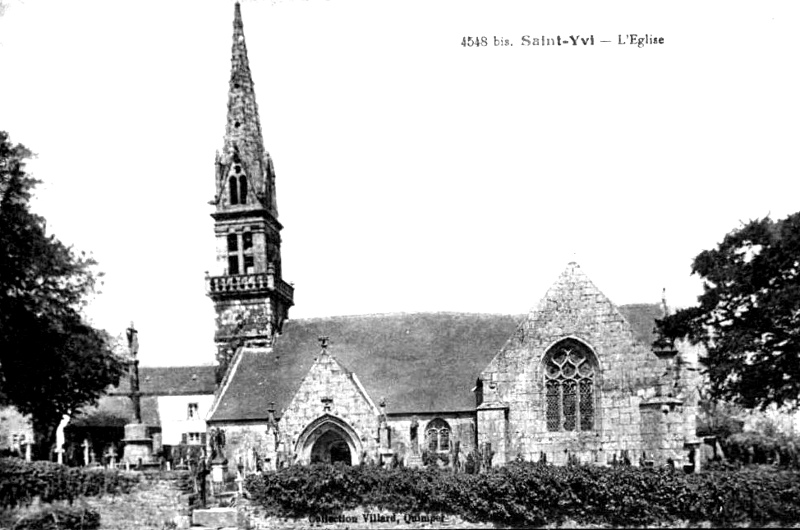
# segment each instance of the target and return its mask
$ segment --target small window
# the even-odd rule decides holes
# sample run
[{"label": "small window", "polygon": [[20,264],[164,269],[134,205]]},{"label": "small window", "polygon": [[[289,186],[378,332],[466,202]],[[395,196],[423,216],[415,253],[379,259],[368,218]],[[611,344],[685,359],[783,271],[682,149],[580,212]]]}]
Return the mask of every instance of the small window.
[{"label": "small window", "polygon": [[21,445],[26,444],[26,437],[25,433],[19,432],[13,432],[10,437],[10,444],[12,449],[20,449]]},{"label": "small window", "polygon": [[236,177],[233,176],[229,178],[229,197],[231,205],[235,205],[239,204],[238,186]]},{"label": "small window", "polygon": [[191,432],[187,433],[187,443],[190,445],[200,445],[202,440],[201,434],[205,434],[204,433],[196,432]]},{"label": "small window", "polygon": [[228,263],[228,275],[236,275],[240,273],[240,264],[239,241],[239,234],[227,234],[227,241]]},{"label": "small window", "polygon": [[228,257],[228,274],[235,275],[239,274],[239,263],[237,255],[232,255]]},{"label": "small window", "polygon": [[254,257],[251,255],[245,255],[244,257],[243,272],[246,274],[252,274],[255,272],[254,261]]},{"label": "small window", "polygon": [[247,180],[244,174],[239,177],[240,192],[239,194],[240,204],[247,204],[248,189]]},{"label": "small window", "polygon": [[256,272],[253,251],[253,233],[248,231],[243,233],[237,234],[227,234],[228,272],[229,275],[247,274],[253,274]]},{"label": "small window", "polygon": [[198,403],[188,403],[187,419],[192,420],[199,419],[199,408]]}]

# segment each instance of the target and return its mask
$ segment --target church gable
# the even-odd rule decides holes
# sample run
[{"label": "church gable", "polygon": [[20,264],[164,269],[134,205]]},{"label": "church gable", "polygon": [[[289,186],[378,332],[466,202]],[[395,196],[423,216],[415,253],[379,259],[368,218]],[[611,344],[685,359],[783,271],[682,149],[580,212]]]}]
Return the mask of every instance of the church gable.
[{"label": "church gable", "polygon": [[549,350],[560,341],[570,339],[586,345],[593,353],[600,372],[617,373],[623,368],[635,374],[644,367],[653,368],[658,359],[650,353],[649,345],[642,344],[630,324],[617,308],[589,279],[574,262],[570,264],[547,292],[538,305],[518,327],[514,334],[481,374],[481,380],[495,383],[503,381],[509,382],[532,370],[536,372]]},{"label": "church gable", "polygon": [[596,461],[616,451],[640,451],[642,447],[639,412],[639,396],[656,384],[666,370],[666,364],[653,354],[649,345],[643,344],[641,330],[636,331],[611,301],[597,289],[575,263],[570,263],[538,305],[518,327],[515,333],[481,374],[479,385],[478,429],[480,443],[490,443],[499,461],[505,461],[518,455],[534,459],[545,453],[550,461],[562,463],[569,453],[584,461]]},{"label": "church gable", "polygon": [[[376,443],[377,432],[375,427],[379,411],[355,375],[340,365],[335,358],[323,350],[312,366],[284,412],[281,421],[281,431],[289,440],[291,446],[297,445],[308,437],[308,432],[316,423],[335,422],[352,433],[344,438],[352,439],[351,451],[357,447],[360,451],[373,450]],[[296,447],[294,451],[303,457],[305,447]]]}]

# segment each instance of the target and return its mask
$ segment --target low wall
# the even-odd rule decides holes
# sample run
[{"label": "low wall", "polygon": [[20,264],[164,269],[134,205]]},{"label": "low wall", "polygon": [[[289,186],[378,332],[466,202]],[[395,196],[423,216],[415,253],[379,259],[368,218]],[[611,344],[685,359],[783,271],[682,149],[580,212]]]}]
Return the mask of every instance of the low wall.
[{"label": "low wall", "polygon": [[238,499],[239,521],[254,530],[277,529],[305,529],[309,528],[330,529],[419,529],[464,528],[491,529],[496,527],[493,523],[481,523],[471,522],[455,515],[418,513],[413,512],[405,513],[366,508],[359,508],[345,511],[341,514],[320,515],[312,517],[292,518],[269,516],[258,506],[244,499]]}]

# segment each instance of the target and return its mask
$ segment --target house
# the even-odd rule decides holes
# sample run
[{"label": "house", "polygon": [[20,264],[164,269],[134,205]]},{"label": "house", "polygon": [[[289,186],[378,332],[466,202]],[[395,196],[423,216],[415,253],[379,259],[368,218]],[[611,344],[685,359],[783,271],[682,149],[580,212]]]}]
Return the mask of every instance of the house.
[{"label": "house", "polygon": [[[158,453],[163,446],[196,445],[205,447],[207,426],[205,420],[212,403],[216,386],[214,366],[175,366],[171,367],[139,367],[142,421],[147,427],[148,435],[153,438],[153,452]],[[119,385],[100,398],[96,407],[85,410],[69,422],[65,430],[67,444],[72,447],[73,461],[80,453],[79,448],[85,439],[92,445],[91,452],[96,460],[102,459],[113,445],[117,456],[121,455],[124,426],[134,420],[134,409],[130,394],[130,380],[123,375]]]},{"label": "house", "polygon": [[33,442],[34,436],[32,425],[28,417],[22,414],[15,407],[10,406],[6,407],[0,407],[0,452],[21,456],[25,455],[29,444]]}]

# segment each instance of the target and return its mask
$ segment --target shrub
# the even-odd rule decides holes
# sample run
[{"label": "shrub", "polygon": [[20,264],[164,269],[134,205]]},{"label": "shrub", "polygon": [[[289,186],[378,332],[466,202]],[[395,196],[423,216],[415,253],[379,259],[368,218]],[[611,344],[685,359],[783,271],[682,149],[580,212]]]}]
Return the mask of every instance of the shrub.
[{"label": "shrub", "polygon": [[447,454],[432,452],[425,450],[421,454],[423,465],[426,467],[436,467],[447,466],[449,463],[449,455]]},{"label": "shrub", "polygon": [[139,480],[137,475],[99,469],[72,468],[51,462],[42,461],[30,463],[18,458],[0,459],[0,507],[12,507],[27,504],[37,497],[44,503],[60,500],[73,501],[76,497],[110,494],[128,493]]},{"label": "shrub", "polygon": [[471,521],[493,522],[508,525],[533,525],[558,524],[570,519],[581,524],[644,525],[685,520],[692,522],[709,521],[715,524],[779,522],[800,521],[800,476],[796,473],[762,469],[706,472],[693,475],[670,469],[641,468],[624,465],[608,468],[578,465],[560,467],[528,462],[515,462],[503,468],[494,468],[478,474],[454,474],[449,470],[433,468],[405,468],[389,469],[324,465],[298,466],[247,478],[246,487],[252,498],[274,515],[296,517],[336,513],[361,507],[372,507],[397,512],[441,513],[459,515]]},{"label": "shrub", "polygon": [[20,518],[13,526],[11,530],[93,530],[100,527],[100,514],[96,511],[85,507],[63,506],[46,506]]}]

